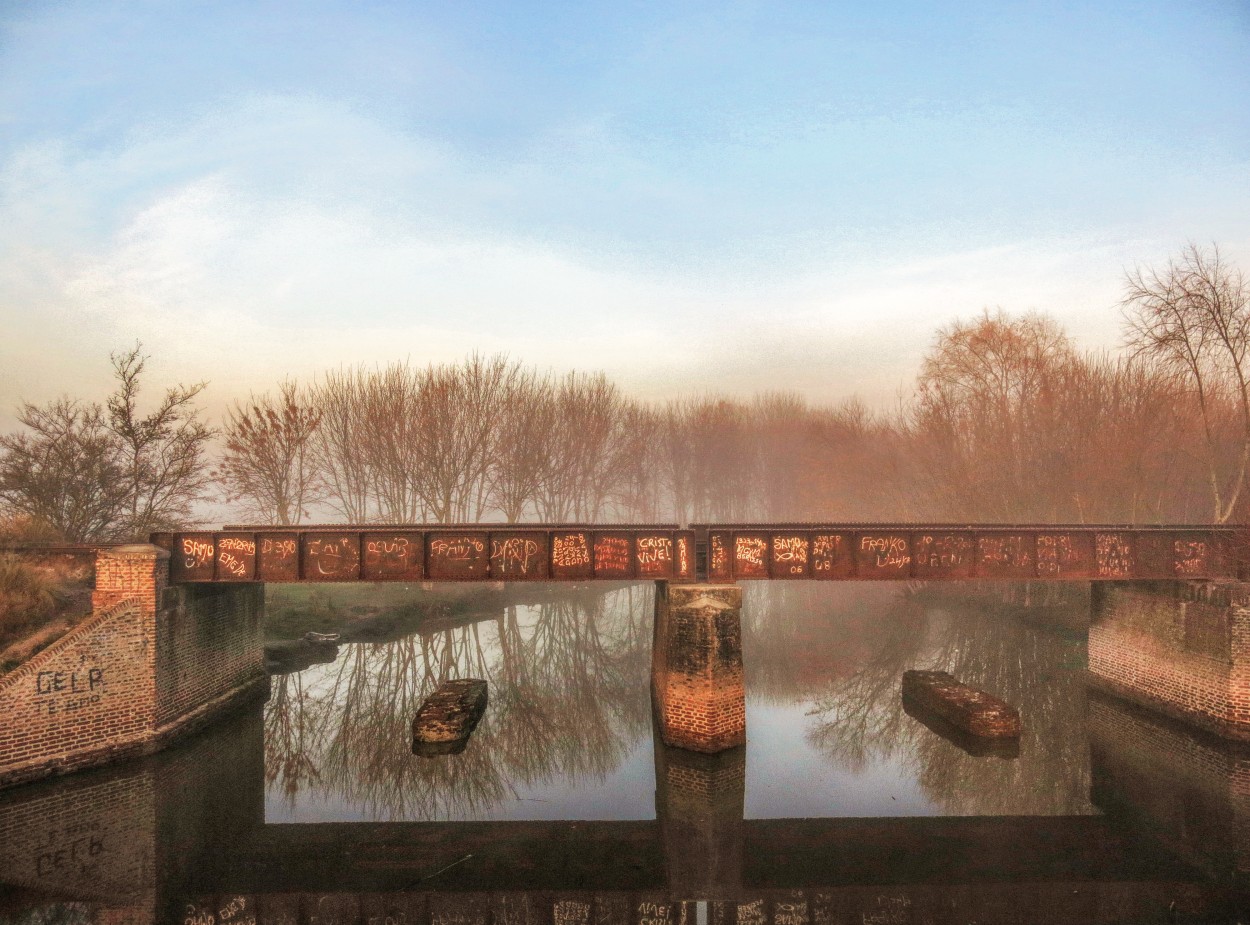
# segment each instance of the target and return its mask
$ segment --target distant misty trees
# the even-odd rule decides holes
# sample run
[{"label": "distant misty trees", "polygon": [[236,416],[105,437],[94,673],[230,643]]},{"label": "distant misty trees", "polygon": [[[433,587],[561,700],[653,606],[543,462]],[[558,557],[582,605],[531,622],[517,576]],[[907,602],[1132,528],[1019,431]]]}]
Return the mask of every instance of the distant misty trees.
[{"label": "distant misty trees", "polygon": [[1217,253],[1190,245],[1163,268],[1137,268],[1126,274],[1123,304],[1127,349],[1122,355],[1082,353],[1053,319],[1034,313],[1013,317],[999,310],[941,327],[920,366],[915,392],[890,413],[871,412],[857,399],[816,407],[795,393],[769,391],[748,400],[708,394],[649,404],[627,397],[603,373],[546,374],[500,355],[421,367],[408,362],[332,370],[304,384],[285,379],[272,391],[233,404],[218,433],[201,421],[194,404],[205,384],[172,387],[147,415],[140,410],[139,382],[145,361],[138,348],[112,357],[117,387],[103,406],[65,398],[18,410],[22,431],[0,437],[0,513],[70,540],[139,539],[151,531],[192,524],[197,501],[225,496],[249,520],[294,525],[312,518],[348,522],[790,521],[875,519],[1004,522],[1179,522],[1244,520],[1250,452],[1250,303],[1242,274]]}]

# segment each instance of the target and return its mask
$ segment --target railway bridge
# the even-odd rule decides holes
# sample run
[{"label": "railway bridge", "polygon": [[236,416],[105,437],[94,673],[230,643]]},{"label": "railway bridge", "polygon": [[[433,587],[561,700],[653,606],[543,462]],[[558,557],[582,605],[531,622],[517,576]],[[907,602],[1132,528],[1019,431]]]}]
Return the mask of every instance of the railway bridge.
[{"label": "railway bridge", "polygon": [[354,524],[289,527],[230,525],[221,530],[154,534],[149,544],[116,547],[98,552],[93,617],[0,681],[0,709],[15,719],[0,735],[0,786],[154,750],[266,688],[262,652],[264,582],[536,582],[655,581],[656,585],[651,693],[663,741],[693,751],[718,752],[746,740],[740,622],[743,581],[1076,581],[1092,583],[1094,612],[1089,637],[1089,683],[1229,738],[1250,740],[1250,536],[1245,527],[1030,524],[783,523],[779,524],[481,524],[423,525]]}]

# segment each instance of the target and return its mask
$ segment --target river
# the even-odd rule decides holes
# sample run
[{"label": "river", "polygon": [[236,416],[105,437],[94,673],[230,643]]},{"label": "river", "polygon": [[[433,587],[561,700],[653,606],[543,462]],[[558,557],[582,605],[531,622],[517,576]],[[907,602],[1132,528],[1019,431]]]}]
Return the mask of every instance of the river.
[{"label": "river", "polygon": [[[840,923],[1234,922],[1243,916],[1250,859],[1250,753],[1085,689],[1085,633],[1089,603],[1083,588],[747,583],[743,611],[748,744],[712,758],[665,747],[652,728],[649,687],[653,589],[649,585],[452,588],[272,586],[267,589],[268,635],[296,639],[306,630],[343,632],[345,641],[296,663],[274,662],[268,699],[157,756],[0,793],[0,923],[230,922],[461,925],[833,925]],[[940,668],[1015,705],[1024,725],[1018,747],[986,749],[902,708],[898,678],[908,668]],[[487,679],[489,707],[463,754],[415,757],[409,728],[417,707],[441,679]]]}]

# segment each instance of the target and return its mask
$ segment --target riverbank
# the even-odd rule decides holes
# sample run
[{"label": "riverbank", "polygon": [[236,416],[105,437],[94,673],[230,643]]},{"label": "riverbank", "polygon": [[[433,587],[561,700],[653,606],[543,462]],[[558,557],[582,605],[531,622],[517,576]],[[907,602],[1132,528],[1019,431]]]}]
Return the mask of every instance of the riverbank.
[{"label": "riverbank", "polygon": [[0,548],[0,676],[14,669],[61,638],[91,614],[91,594],[94,581],[95,547],[61,546]]}]

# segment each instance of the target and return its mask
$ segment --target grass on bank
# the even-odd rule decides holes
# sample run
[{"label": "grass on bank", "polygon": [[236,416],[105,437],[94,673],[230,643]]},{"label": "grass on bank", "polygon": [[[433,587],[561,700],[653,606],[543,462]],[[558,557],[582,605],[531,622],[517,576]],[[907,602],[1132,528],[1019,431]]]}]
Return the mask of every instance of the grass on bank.
[{"label": "grass on bank", "polygon": [[60,638],[90,611],[89,584],[53,564],[41,564],[11,553],[0,553],[0,674],[6,673],[22,664],[32,656]]}]

